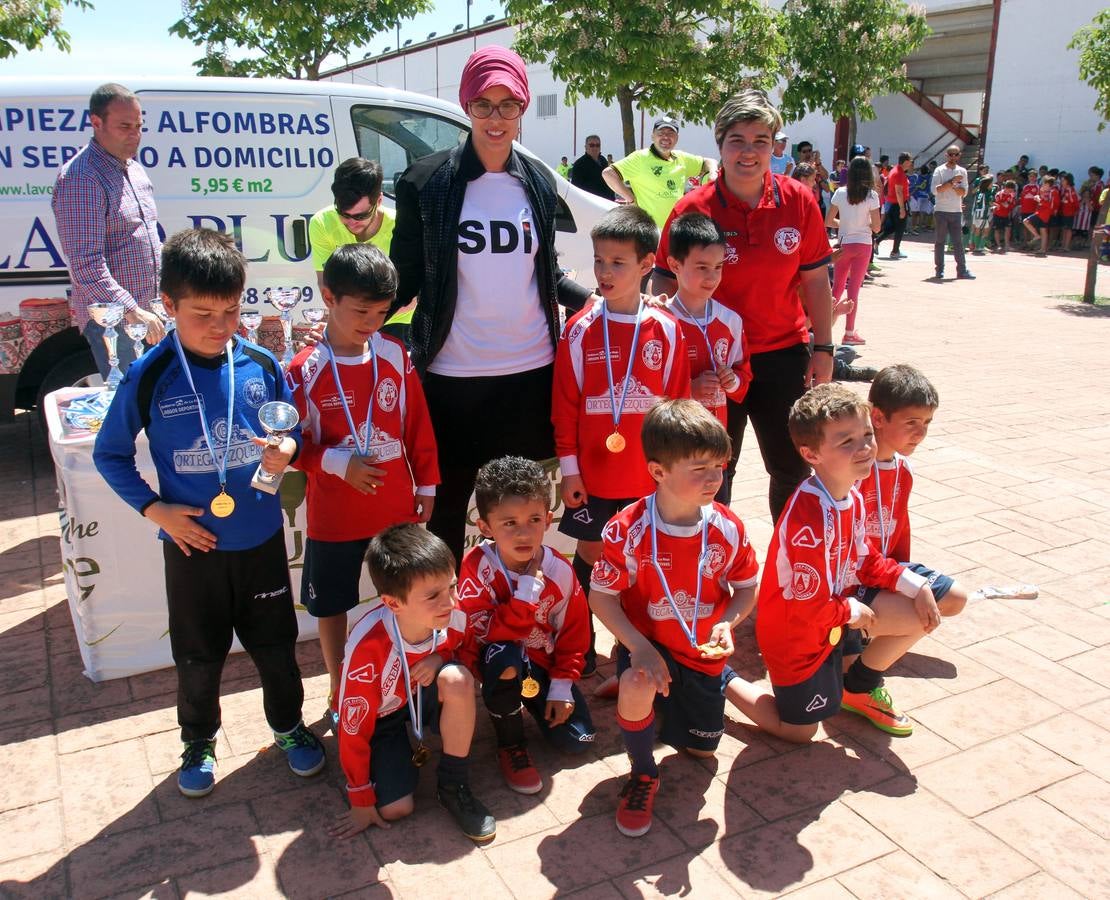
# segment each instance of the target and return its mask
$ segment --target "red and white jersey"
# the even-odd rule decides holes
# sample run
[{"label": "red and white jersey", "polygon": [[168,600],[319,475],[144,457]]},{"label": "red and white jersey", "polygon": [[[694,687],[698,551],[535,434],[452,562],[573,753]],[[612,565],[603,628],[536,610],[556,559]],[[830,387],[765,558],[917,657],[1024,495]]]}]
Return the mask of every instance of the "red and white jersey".
[{"label": "red and white jersey", "polygon": [[1026,184],[1021,188],[1020,195],[1020,204],[1021,214],[1024,216],[1030,215],[1036,211],[1039,200],[1040,186],[1035,182]]},{"label": "red and white jersey", "polygon": [[896,452],[892,459],[886,461],[878,460],[873,464],[870,474],[856,485],[863,499],[866,519],[866,533],[873,545],[884,557],[903,563],[910,562],[911,535],[908,502],[913,483],[913,474],[908,458]]},{"label": "red and white jersey", "polygon": [[562,555],[545,545],[538,578],[520,576],[502,567],[493,542],[484,541],[465,554],[459,574],[458,593],[461,607],[467,617],[468,643],[463,658],[477,676],[476,660],[479,648],[491,643],[522,642],[530,659],[547,672],[552,680],[578,681],[581,676],[585,654],[589,645],[589,609],[587,601],[571,566]]},{"label": "red and white jersey", "polygon": [[1064,216],[1074,216],[1078,210],[1079,204],[1079,196],[1075,188],[1069,185],[1065,184],[1060,192],[1060,214]]},{"label": "red and white jersey", "polygon": [[776,524],[759,590],[755,633],[772,684],[783,686],[798,684],[811,676],[833,649],[829,632],[852,619],[848,599],[860,584],[915,596],[926,579],[883,557],[870,545],[866,535],[863,499],[854,487],[844,500],[831,501],[814,475],[797,488]]},{"label": "red and white jersey", "polygon": [[739,379],[739,385],[730,393],[719,389],[711,402],[703,404],[727,427],[727,413],[726,396],[739,404],[746,396],[752,377],[746,335],[740,315],[717,301],[710,300],[704,316],[700,320],[690,315],[682,304],[681,298],[676,296],[668,304],[668,309],[679,323],[686,341],[691,381],[708,370],[716,371],[721,365],[731,367]]},{"label": "red and white jersey", "polygon": [[376,805],[376,794],[370,778],[371,743],[377,720],[408,706],[408,696],[401,657],[402,647],[409,667],[435,652],[448,662],[465,640],[466,617],[460,609],[453,609],[448,627],[436,632],[419,645],[411,645],[401,639],[394,613],[383,605],[371,610],[356,624],[347,641],[340,685],[338,739],[340,763],[346,777],[348,796],[352,806],[363,807]]},{"label": "red and white jersey", "polygon": [[1001,188],[995,195],[992,204],[992,214],[1004,218],[1009,218],[1012,214],[1016,199],[1015,193],[1007,188]]},{"label": "red and white jersey", "polygon": [[[735,590],[756,586],[758,561],[740,519],[726,506],[715,502],[703,508],[707,530],[705,562],[699,565],[702,525],[674,526],[658,520],[657,559],[676,605],[688,627],[693,623],[699,580],[702,587],[695,634],[698,644],[708,641],[712,628],[718,623]],[[619,596],[623,611],[639,633],[666,648],[677,662],[693,670],[717,676],[723,669],[726,660],[701,658],[678,621],[653,563],[649,497],[630,505],[609,520],[603,532],[603,554],[592,570],[591,589]]]},{"label": "red and white jersey", "polygon": [[333,375],[328,347],[322,343],[305,349],[294,358],[286,377],[301,419],[304,446],[294,465],[307,473],[307,535],[314,540],[345,541],[371,537],[389,525],[416,521],[414,493],[432,494],[439,479],[436,443],[422,387],[402,343],[379,332],[371,336],[371,346],[377,358],[378,377],[375,383],[371,355],[336,358],[343,390],[361,445],[366,443],[368,409],[374,401],[369,450],[375,466],[385,469],[384,486],[371,496],[351,488],[344,477],[348,461],[356,448]]},{"label": "red and white jersey", "polygon": [[609,452],[604,441],[614,432],[614,405],[610,395],[606,362],[604,300],[598,300],[569,319],[556,351],[552,411],[556,448],[564,475],[581,474],[588,494],[610,499],[637,497],[654,491],[654,483],[648,473],[640,437],[642,422],[648,411],[661,399],[690,397],[689,366],[685,341],[676,320],[666,311],[644,304],[636,348],[631,346],[638,316],[612,313],[607,314],[614,400],[619,408],[626,372],[629,383],[618,430],[627,443],[622,453]]}]

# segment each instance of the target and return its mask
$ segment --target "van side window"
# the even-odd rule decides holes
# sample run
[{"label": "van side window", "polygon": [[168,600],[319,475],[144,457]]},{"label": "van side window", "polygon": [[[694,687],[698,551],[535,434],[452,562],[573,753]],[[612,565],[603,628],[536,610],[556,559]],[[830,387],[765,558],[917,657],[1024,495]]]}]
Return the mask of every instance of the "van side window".
[{"label": "van side window", "polygon": [[351,113],[358,150],[361,157],[379,161],[383,170],[383,192],[392,197],[396,181],[412,161],[427,155],[455,147],[467,137],[467,130],[456,123],[419,110],[358,105],[351,108]]}]

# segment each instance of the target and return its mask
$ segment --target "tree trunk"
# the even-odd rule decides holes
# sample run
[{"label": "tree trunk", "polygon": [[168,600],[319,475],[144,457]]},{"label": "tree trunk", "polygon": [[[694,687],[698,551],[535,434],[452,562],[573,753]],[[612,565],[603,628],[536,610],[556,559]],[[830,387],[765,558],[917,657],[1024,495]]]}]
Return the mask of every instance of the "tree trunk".
[{"label": "tree trunk", "polygon": [[1090,244],[1083,297],[1083,302],[1095,303],[1099,250],[1101,242],[1101,236],[1094,231],[1098,221],[1092,221],[1089,231],[1090,235]]},{"label": "tree trunk", "polygon": [[620,111],[625,155],[632,153],[637,149],[636,145],[633,112],[633,93],[631,88],[627,86],[620,86],[617,90],[617,98]]}]

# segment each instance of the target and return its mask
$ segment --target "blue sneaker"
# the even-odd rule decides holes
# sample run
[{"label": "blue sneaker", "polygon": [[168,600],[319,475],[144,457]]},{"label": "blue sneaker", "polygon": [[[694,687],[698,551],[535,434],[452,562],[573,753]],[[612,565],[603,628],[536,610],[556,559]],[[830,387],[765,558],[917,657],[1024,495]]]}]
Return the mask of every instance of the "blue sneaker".
[{"label": "blue sneaker", "polygon": [[204,797],[214,789],[214,773],[216,761],[215,750],[215,740],[202,739],[185,742],[178,778],[178,786],[181,793],[188,797]]},{"label": "blue sneaker", "polygon": [[308,777],[318,773],[324,766],[326,760],[324,748],[316,735],[301,722],[292,731],[282,734],[274,732],[275,744],[286,753],[290,769],[299,776]]}]

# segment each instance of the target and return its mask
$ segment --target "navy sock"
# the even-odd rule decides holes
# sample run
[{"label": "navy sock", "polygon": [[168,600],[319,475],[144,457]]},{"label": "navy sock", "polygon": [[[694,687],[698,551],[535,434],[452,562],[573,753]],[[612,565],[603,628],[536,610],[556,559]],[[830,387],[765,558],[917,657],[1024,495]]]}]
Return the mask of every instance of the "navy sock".
[{"label": "navy sock", "polygon": [[658,769],[653,757],[654,733],[654,712],[650,712],[646,718],[640,721],[630,721],[623,718],[618,714],[617,719],[632,765],[632,775],[646,774],[652,777],[658,777]]},{"label": "navy sock", "polygon": [[468,784],[468,757],[453,756],[445,752],[441,754],[437,770],[437,778],[440,785]]},{"label": "navy sock", "polygon": [[844,690],[851,693],[868,693],[883,684],[883,672],[872,669],[865,665],[860,657],[855,660],[844,676]]}]

